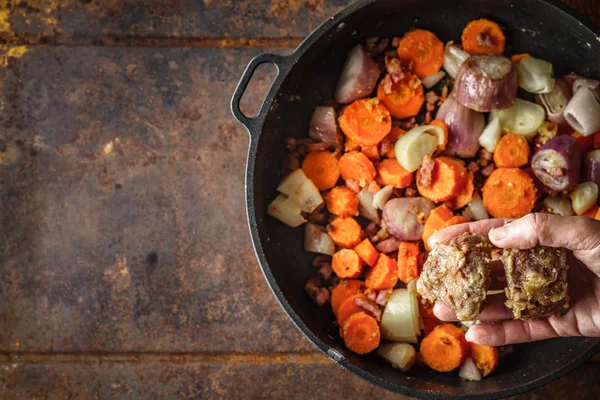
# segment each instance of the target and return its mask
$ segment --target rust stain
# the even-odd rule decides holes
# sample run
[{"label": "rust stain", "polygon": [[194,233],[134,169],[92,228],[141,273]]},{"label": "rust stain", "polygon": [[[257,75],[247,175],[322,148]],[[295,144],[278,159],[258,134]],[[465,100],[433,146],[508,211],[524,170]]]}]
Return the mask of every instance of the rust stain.
[{"label": "rust stain", "polygon": [[107,268],[104,273],[104,279],[112,285],[113,289],[117,292],[122,292],[126,290],[130,287],[131,282],[131,278],[127,264],[127,258],[125,254],[118,254],[115,256],[116,260],[115,263]]}]

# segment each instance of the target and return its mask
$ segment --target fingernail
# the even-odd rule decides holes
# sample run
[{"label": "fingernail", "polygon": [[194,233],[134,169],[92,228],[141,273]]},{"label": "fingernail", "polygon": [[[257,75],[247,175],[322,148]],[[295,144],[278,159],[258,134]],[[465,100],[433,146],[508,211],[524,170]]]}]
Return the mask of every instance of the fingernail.
[{"label": "fingernail", "polygon": [[508,233],[506,228],[494,228],[489,231],[489,237],[494,241],[500,241],[504,239],[508,236]]},{"label": "fingernail", "polygon": [[475,335],[470,328],[466,333],[465,335],[465,339],[469,342],[473,342],[475,339]]}]

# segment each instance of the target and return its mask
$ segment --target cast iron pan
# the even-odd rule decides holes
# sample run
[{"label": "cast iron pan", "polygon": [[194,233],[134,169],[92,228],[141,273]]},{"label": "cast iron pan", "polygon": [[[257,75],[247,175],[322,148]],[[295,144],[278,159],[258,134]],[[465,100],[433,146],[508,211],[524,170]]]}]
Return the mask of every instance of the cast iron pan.
[{"label": "cast iron pan", "polygon": [[[250,62],[232,98],[232,113],[248,130],[251,137],[246,179],[247,209],[251,234],[259,262],[270,287],[287,314],[310,341],[342,367],[372,383],[394,392],[427,399],[450,398],[496,398],[513,395],[542,386],[575,368],[600,349],[598,339],[584,338],[559,339],[518,346],[514,354],[503,359],[497,370],[480,382],[459,381],[456,373],[441,374],[424,368],[415,368],[408,373],[398,372],[376,355],[358,356],[347,350],[332,323],[334,319],[329,307],[320,308],[304,294],[303,285],[316,271],[309,265],[313,256],[303,251],[303,229],[292,229],[266,215],[266,207],[275,197],[286,149],[283,140],[286,136],[303,137],[307,135],[309,119],[314,108],[326,99],[331,98],[347,52],[353,45],[373,36],[382,37],[398,36],[415,27],[433,30],[443,41],[460,39],[462,28],[471,20],[488,16],[505,28],[509,53],[528,52],[553,62],[557,76],[574,70],[587,77],[600,78],[600,43],[599,30],[573,10],[557,1],[527,0],[464,0],[460,1],[432,0],[367,0],[354,3],[326,22],[308,37],[292,55],[285,57],[268,54],[260,55]],[[240,99],[255,69],[262,63],[274,63],[279,72],[256,118],[248,118],[239,109]]]}]

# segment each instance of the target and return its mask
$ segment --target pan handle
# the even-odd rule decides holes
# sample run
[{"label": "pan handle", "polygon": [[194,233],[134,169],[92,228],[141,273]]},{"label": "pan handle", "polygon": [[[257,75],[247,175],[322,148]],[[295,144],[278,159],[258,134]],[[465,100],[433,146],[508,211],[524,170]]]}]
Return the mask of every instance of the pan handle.
[{"label": "pan handle", "polygon": [[231,103],[231,110],[235,118],[246,127],[252,138],[257,133],[257,129],[259,129],[259,122],[264,117],[265,109],[265,97],[259,111],[255,117],[248,117],[240,110],[240,101],[256,69],[262,64],[269,63],[274,65],[277,69],[277,79],[285,65],[286,57],[267,53],[258,55],[250,61],[243,74],[234,92]]}]

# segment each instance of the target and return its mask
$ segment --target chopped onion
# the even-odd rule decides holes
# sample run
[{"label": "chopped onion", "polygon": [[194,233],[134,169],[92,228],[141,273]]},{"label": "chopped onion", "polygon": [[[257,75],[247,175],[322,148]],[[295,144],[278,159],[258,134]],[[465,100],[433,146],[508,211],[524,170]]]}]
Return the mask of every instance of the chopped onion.
[{"label": "chopped onion", "polygon": [[555,80],[554,88],[550,92],[541,94],[539,96],[539,101],[546,111],[548,120],[555,123],[564,130],[569,126],[564,116],[564,111],[573,94],[570,84],[563,77]]},{"label": "chopped onion", "polygon": [[469,58],[469,54],[463,50],[453,45],[452,46],[452,42],[449,42],[445,50],[444,58],[444,62],[443,66],[445,71],[454,79],[457,75],[463,63]]},{"label": "chopped onion", "polygon": [[436,118],[445,122],[448,126],[449,133],[448,142],[446,146],[445,152],[451,155],[455,155],[465,158],[470,158],[475,156],[479,149],[479,138],[485,126],[485,118],[483,114],[470,109],[464,106],[453,97],[455,96],[449,96],[440,107],[437,113]]},{"label": "chopped onion", "polygon": [[444,71],[440,71],[436,73],[428,76],[421,79],[421,81],[423,84],[427,89],[431,89],[433,87],[443,79],[446,74]]},{"label": "chopped onion", "polygon": [[575,93],[581,88],[586,88],[594,90],[595,89],[600,85],[600,81],[591,79],[581,78],[576,80],[575,80],[572,87],[573,93]]},{"label": "chopped onion", "polygon": [[517,73],[514,65],[508,58],[494,55],[476,55],[469,57],[461,67],[457,76],[454,88],[454,96],[464,106],[479,112],[484,112],[507,109],[511,107],[516,99],[518,87],[517,80]]},{"label": "chopped onion", "polygon": [[501,137],[501,127],[500,122],[498,118],[492,118],[479,138],[479,143],[487,152],[493,153]]},{"label": "chopped onion", "polygon": [[403,168],[410,172],[414,172],[421,166],[423,159],[426,155],[432,155],[435,151],[440,143],[443,143],[444,138],[444,133],[443,129],[437,126],[429,125],[424,125],[412,129],[400,137],[395,144],[395,152],[397,160]]},{"label": "chopped onion", "polygon": [[479,381],[482,379],[482,375],[475,363],[470,357],[465,359],[459,371],[459,377],[466,380],[473,381]]},{"label": "chopped onion", "polygon": [[321,142],[329,144],[337,144],[338,140],[336,117],[336,113],[334,108],[330,106],[320,106],[316,107],[311,119],[309,127],[309,137]]},{"label": "chopped onion", "polygon": [[391,363],[393,367],[405,372],[414,366],[416,359],[416,351],[412,345],[405,343],[388,343],[380,346],[377,351],[379,355],[387,361]]},{"label": "chopped onion", "polygon": [[475,193],[472,198],[471,202],[467,206],[462,215],[470,221],[477,221],[487,219],[490,217],[487,211],[479,194]]},{"label": "chopped onion", "polygon": [[498,118],[504,132],[517,134],[523,136],[529,140],[535,137],[539,128],[545,120],[545,112],[544,108],[537,104],[520,99],[516,99],[513,106],[507,110],[493,111],[489,118]]},{"label": "chopped onion", "polygon": [[555,81],[553,77],[553,65],[547,61],[532,57],[525,57],[517,64],[518,80],[519,86],[530,93],[550,93],[554,87]]},{"label": "chopped onion", "polygon": [[382,222],[379,214],[377,210],[373,205],[374,201],[373,194],[369,192],[367,188],[360,191],[358,195],[359,203],[359,214],[365,218],[374,222],[378,225]]},{"label": "chopped onion", "polygon": [[335,244],[324,227],[310,223],[307,223],[305,229],[304,247],[305,251],[324,254],[333,255],[335,251]]},{"label": "chopped onion", "polygon": [[408,343],[417,343],[417,334],[418,326],[415,326],[414,317],[414,309],[416,306],[418,314],[418,301],[413,301],[410,297],[417,297],[406,289],[395,289],[392,293],[384,311],[381,321],[381,336],[386,339],[392,341]]},{"label": "chopped onion", "polygon": [[280,192],[286,195],[295,201],[303,212],[310,213],[323,203],[323,199],[319,191],[312,181],[306,176],[302,169],[297,169],[281,181],[277,189]]},{"label": "chopped onion", "polygon": [[576,185],[571,195],[573,209],[577,215],[581,215],[590,209],[596,204],[598,197],[598,185],[592,182],[584,182]]},{"label": "chopped onion", "polygon": [[301,213],[301,210],[295,201],[283,194],[281,194],[267,206],[267,212],[268,214],[291,227],[296,227],[306,222]]},{"label": "chopped onion", "polygon": [[545,208],[550,212],[556,215],[563,216],[571,216],[575,215],[572,205],[571,200],[567,198],[553,197],[549,196],[544,199],[543,203]]},{"label": "chopped onion", "polygon": [[581,170],[581,150],[577,140],[573,137],[569,135],[560,135],[555,138],[550,140],[536,150],[531,160],[530,164],[536,177],[543,185],[552,190],[560,192],[565,191],[570,191],[576,184],[580,182]]},{"label": "chopped onion", "polygon": [[388,185],[379,190],[373,197],[373,207],[380,210],[383,210],[383,208],[391,196],[393,192],[394,187],[392,185]]},{"label": "chopped onion", "polygon": [[592,90],[586,87],[581,87],[574,95],[568,104],[564,112],[565,118],[571,127],[584,136],[588,136],[600,130],[600,103],[598,99],[599,96]]}]

